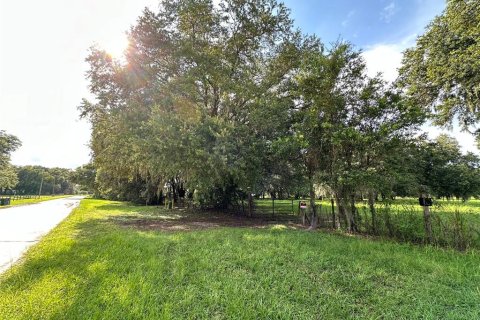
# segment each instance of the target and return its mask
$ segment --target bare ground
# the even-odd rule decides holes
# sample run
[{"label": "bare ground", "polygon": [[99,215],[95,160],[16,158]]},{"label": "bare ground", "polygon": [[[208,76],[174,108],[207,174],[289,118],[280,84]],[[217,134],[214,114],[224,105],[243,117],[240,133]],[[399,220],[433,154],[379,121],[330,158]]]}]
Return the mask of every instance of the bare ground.
[{"label": "bare ground", "polygon": [[295,216],[271,217],[260,216],[248,217],[232,214],[215,212],[197,213],[192,214],[175,210],[172,215],[164,215],[159,217],[151,216],[144,218],[132,217],[114,218],[115,222],[123,226],[136,228],[142,230],[180,231],[188,231],[214,228],[227,227],[261,228],[265,228],[280,224],[293,229],[299,229],[304,227],[298,221]]}]

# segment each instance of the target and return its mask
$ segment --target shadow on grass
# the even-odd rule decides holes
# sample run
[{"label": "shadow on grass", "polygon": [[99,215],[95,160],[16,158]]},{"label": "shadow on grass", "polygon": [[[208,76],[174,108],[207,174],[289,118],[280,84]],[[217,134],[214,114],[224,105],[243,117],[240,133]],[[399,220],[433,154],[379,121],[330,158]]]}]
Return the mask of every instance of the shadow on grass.
[{"label": "shadow on grass", "polygon": [[109,217],[107,221],[125,227],[130,227],[142,230],[180,231],[186,231],[224,227],[266,228],[280,223],[284,224],[290,228],[303,228],[298,222],[298,219],[295,215],[288,220],[284,219],[277,219],[266,216],[247,217],[217,212],[208,212],[182,211],[174,210],[170,212],[166,211],[159,211],[148,214],[143,213],[139,215],[121,215]]},{"label": "shadow on grass", "polygon": [[299,218],[295,215],[272,216],[270,215],[258,215],[250,217],[210,210],[211,211],[202,211],[194,209],[176,209],[170,210],[160,206],[140,206],[118,202],[95,206],[98,211],[107,211],[115,214],[109,214],[104,222],[126,227],[135,228],[141,230],[180,231],[185,231],[214,228],[223,227],[239,227],[262,228],[281,223],[286,225],[290,228],[298,228],[302,227],[298,223]]}]

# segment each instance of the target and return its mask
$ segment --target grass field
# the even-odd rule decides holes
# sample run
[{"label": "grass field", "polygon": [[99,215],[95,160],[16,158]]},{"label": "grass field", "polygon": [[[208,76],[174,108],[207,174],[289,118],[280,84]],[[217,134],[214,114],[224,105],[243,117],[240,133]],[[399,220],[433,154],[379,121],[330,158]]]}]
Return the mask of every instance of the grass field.
[{"label": "grass field", "polygon": [[0,276],[0,319],[355,319],[480,319],[480,255],[478,251],[460,252],[316,232],[308,232],[293,225],[251,224],[233,217],[214,219],[205,214],[187,214],[183,211],[167,211],[158,208],[130,206],[122,203],[87,199],[62,223],[26,254],[24,261]]},{"label": "grass field", "polygon": [[[434,206],[430,208],[432,218],[433,240],[437,245],[462,249],[472,247],[480,249],[480,200],[456,201],[434,200]],[[390,202],[376,202],[376,235],[392,238],[407,242],[422,243],[426,241],[424,228],[423,211],[416,199],[405,199],[399,198]],[[299,209],[298,200],[278,200],[264,199],[255,201],[256,213],[265,215],[280,216],[298,214]],[[357,201],[356,206],[357,212],[356,221],[360,232],[366,234],[372,234],[371,214],[366,201]],[[319,213],[320,226],[327,227],[332,227],[331,203],[328,199],[323,201],[316,201]],[[344,221],[340,219],[343,228],[347,228]],[[334,210],[338,213],[336,206]]]},{"label": "grass field", "polygon": [[48,195],[44,195],[36,198],[16,199],[14,201],[13,197],[11,200],[11,204],[7,206],[0,206],[0,209],[15,206],[30,204],[32,204],[46,201],[51,200],[63,198],[71,196],[72,195],[60,195],[52,196]]},{"label": "grass field", "polygon": [[[461,213],[469,214],[480,220],[480,200],[474,199],[465,202],[454,200],[434,200],[433,212],[440,212],[448,214],[453,213],[457,210]],[[292,200],[275,200],[273,205],[271,199],[260,199],[255,201],[256,207],[263,212],[272,214],[274,206],[275,213],[284,214],[292,213],[297,214],[299,210],[298,202],[302,200],[293,200],[293,206],[292,204]],[[422,214],[422,208],[418,205],[418,201],[416,199],[408,198],[398,198],[390,203],[391,209],[395,211],[397,210],[402,211],[414,209],[420,214]],[[326,209],[330,210],[331,206],[330,200],[317,200],[316,203]],[[368,207],[366,201],[358,201],[356,205],[360,209]],[[381,207],[383,202],[378,202],[376,207]],[[309,204],[309,200],[307,198],[305,201]]]}]

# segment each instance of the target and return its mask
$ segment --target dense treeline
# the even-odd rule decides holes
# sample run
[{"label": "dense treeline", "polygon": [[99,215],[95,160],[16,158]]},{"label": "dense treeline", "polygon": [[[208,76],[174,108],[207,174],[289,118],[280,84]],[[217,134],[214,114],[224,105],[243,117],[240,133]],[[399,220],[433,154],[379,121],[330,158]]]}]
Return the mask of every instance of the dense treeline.
[{"label": "dense treeline", "polygon": [[80,191],[91,193],[95,193],[95,168],[90,164],[81,166],[74,170],[63,168],[48,168],[40,166],[15,166],[11,164],[10,159],[11,153],[21,146],[21,142],[16,136],[8,134],[4,131],[0,129],[0,194],[37,195],[72,194]]},{"label": "dense treeline", "polygon": [[[375,202],[379,197],[412,196],[430,193],[440,197],[467,197],[479,195],[479,158],[472,154],[462,155],[456,141],[446,135],[429,142],[418,129],[431,115],[432,99],[422,103],[417,81],[422,81],[415,61],[419,56],[413,49],[406,55],[402,78],[393,85],[385,83],[380,76],[368,77],[363,57],[352,45],[342,42],[327,46],[314,36],[306,36],[293,28],[288,9],[276,0],[225,0],[216,5],[210,0],[165,0],[157,13],[146,9],[129,32],[129,46],[122,61],[97,48],[92,48],[88,57],[90,89],[97,99],[81,103],[82,116],[88,118],[92,125],[93,168],[89,169],[90,186],[104,197],[154,204],[166,197],[190,197],[202,206],[225,208],[241,199],[247,199],[251,213],[254,195],[269,193],[273,196],[310,196],[315,217],[314,200],[318,189],[334,197],[339,209],[334,220],[344,219],[350,232],[356,230],[355,211],[356,199],[361,195],[367,196],[373,215]],[[447,102],[439,112],[450,106],[452,115],[460,108]],[[448,10],[454,10],[456,1],[450,1]]]},{"label": "dense treeline", "polygon": [[48,168],[40,166],[20,166],[16,168],[18,178],[18,182],[15,189],[18,194],[40,194],[44,195],[57,194],[74,194],[76,190],[75,185],[72,181],[71,177],[73,172],[72,170],[63,168]]},{"label": "dense treeline", "polygon": [[442,134],[434,140],[418,139],[417,144],[407,150],[407,156],[403,155],[398,157],[397,161],[401,161],[402,173],[404,178],[393,188],[394,194],[402,196],[410,196],[418,194],[418,192],[428,193],[439,198],[444,198],[449,199],[453,198],[466,200],[471,197],[478,197],[480,193],[480,158],[476,155],[472,153],[462,154],[457,140],[447,135]]},{"label": "dense treeline", "polygon": [[10,161],[10,157],[12,152],[16,150],[21,144],[20,140],[16,136],[8,134],[3,130],[0,130],[0,190],[11,188],[15,186],[18,181],[17,175],[13,166]]},{"label": "dense treeline", "polygon": [[34,195],[72,194],[76,193],[78,190],[78,183],[74,177],[77,172],[70,169],[60,168],[48,168],[40,166],[28,166],[12,166],[15,179],[15,184],[3,187],[1,191],[3,194]]},{"label": "dense treeline", "polygon": [[74,194],[80,185],[88,191],[91,191],[90,185],[86,179],[81,179],[84,168],[89,166],[84,166],[73,170],[61,168],[48,168],[40,166],[15,166],[11,164],[10,157],[11,153],[21,146],[21,142],[16,136],[8,134],[4,131],[0,129],[0,194],[16,194],[39,195],[62,194]]}]

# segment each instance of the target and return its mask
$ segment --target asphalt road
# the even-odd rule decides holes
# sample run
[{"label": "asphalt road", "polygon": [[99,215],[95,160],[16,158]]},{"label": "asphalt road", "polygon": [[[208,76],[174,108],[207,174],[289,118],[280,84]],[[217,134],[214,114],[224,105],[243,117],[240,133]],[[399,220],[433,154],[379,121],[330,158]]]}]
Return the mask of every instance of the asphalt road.
[{"label": "asphalt road", "polygon": [[20,258],[25,251],[69,215],[72,210],[77,206],[83,197],[79,196],[75,196],[66,198],[51,200],[35,204],[8,208],[0,209],[0,273],[6,270]]}]

